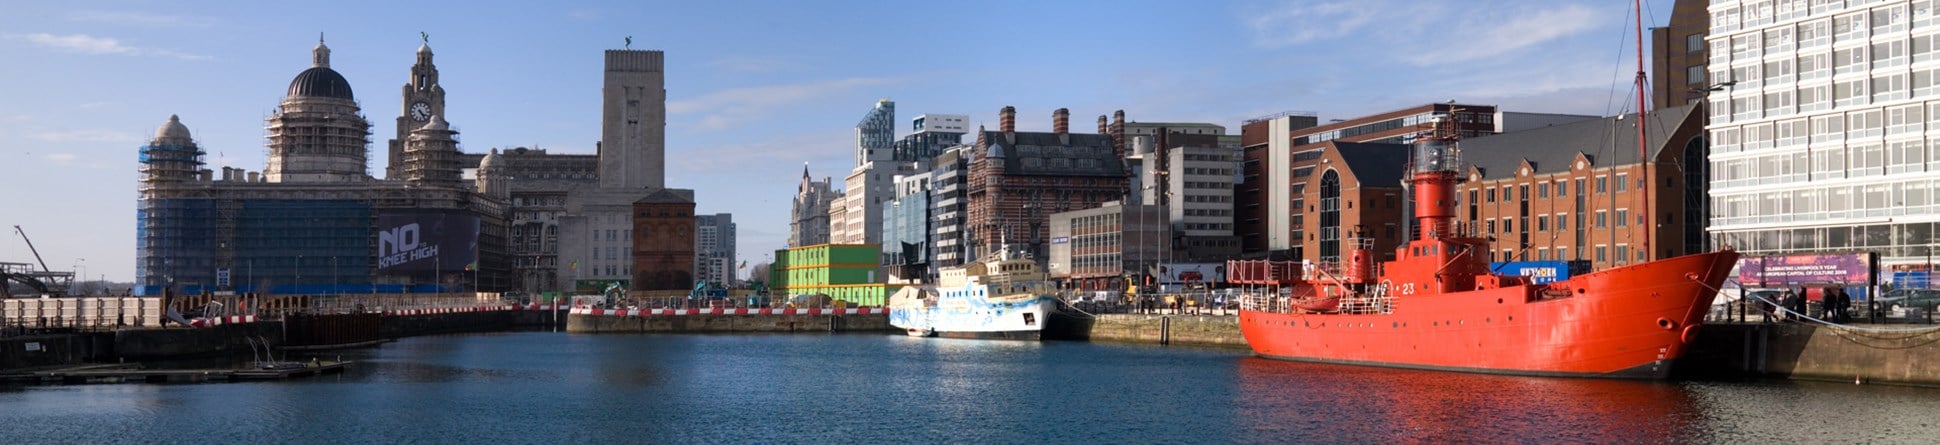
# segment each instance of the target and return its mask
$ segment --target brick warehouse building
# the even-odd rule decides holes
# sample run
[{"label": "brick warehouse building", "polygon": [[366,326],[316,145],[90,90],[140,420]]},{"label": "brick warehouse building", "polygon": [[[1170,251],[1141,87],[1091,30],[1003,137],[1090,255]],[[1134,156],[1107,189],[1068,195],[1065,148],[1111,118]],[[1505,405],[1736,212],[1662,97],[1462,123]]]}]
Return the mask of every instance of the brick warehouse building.
[{"label": "brick warehouse building", "polygon": [[693,199],[669,189],[661,189],[640,199],[632,204],[632,234],[632,291],[689,291],[695,283],[696,232]]},{"label": "brick warehouse building", "polygon": [[[1636,115],[1591,120],[1461,141],[1464,160],[1471,165],[1466,180],[1458,188],[1458,217],[1474,235],[1496,238],[1492,261],[1533,260],[1588,260],[1598,269],[1705,251],[1704,219],[1685,216],[1701,214],[1706,205],[1707,182],[1701,167],[1705,165],[1701,113],[1687,105],[1649,113],[1649,144],[1652,162],[1646,166],[1637,162]],[[1644,187],[1645,167],[1655,185],[1648,188],[1651,212],[1643,212],[1639,187]],[[1643,249],[1645,221],[1656,220],[1648,252]]]},{"label": "brick warehouse building", "polygon": [[1433,117],[1455,112],[1461,118],[1461,134],[1466,137],[1496,132],[1495,107],[1478,105],[1428,104],[1319,125],[1315,116],[1294,114],[1249,121],[1242,125],[1243,164],[1241,169],[1243,178],[1235,197],[1235,227],[1244,255],[1289,259],[1320,259],[1303,248],[1310,235],[1301,228],[1307,225],[1294,210],[1310,206],[1304,198],[1310,194],[1306,187],[1324,148],[1320,143],[1328,141],[1406,143]]},{"label": "brick warehouse building", "polygon": [[1120,111],[1109,127],[1100,116],[1100,134],[1076,134],[1068,132],[1068,110],[1061,108],[1053,112],[1053,132],[1015,132],[1015,108],[1007,106],[1000,113],[1000,131],[978,131],[969,168],[965,229],[971,234],[970,244],[980,249],[972,255],[980,260],[1004,248],[1028,253],[1041,264],[1045,259],[1049,216],[1054,213],[1098,207],[1105,202],[1120,200],[1126,195],[1127,177],[1123,163],[1123,115]]},{"label": "brick warehouse building", "polygon": [[1307,241],[1318,237],[1305,232],[1306,223],[1295,209],[1313,206],[1305,199],[1313,193],[1306,189],[1324,149],[1320,144],[1327,141],[1407,144],[1412,142],[1428,122],[1439,116],[1455,116],[1460,137],[1473,137],[1594,119],[1590,116],[1500,111],[1496,106],[1447,103],[1432,103],[1314,126],[1313,116],[1294,114],[1251,120],[1242,126],[1242,142],[1245,159],[1241,169],[1244,181],[1236,189],[1235,223],[1244,256],[1319,260],[1320,254],[1307,250]]},{"label": "brick warehouse building", "polygon": [[1392,260],[1395,246],[1406,242],[1406,194],[1399,183],[1405,175],[1411,146],[1402,144],[1362,143],[1328,141],[1316,144],[1314,163],[1317,172],[1297,178],[1294,187],[1305,192],[1295,200],[1306,204],[1293,213],[1294,230],[1306,236],[1294,242],[1299,251],[1311,253],[1305,257],[1332,271],[1343,261],[1348,250],[1357,239],[1371,241],[1378,260]]}]

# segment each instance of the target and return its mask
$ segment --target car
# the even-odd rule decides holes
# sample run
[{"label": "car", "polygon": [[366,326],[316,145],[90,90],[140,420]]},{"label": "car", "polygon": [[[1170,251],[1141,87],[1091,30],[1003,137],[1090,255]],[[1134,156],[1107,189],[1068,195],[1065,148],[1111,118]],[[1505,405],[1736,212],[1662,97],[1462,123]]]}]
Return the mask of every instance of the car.
[{"label": "car", "polygon": [[1940,305],[1940,289],[1897,289],[1883,293],[1878,301],[1881,307],[1894,309],[1909,308],[1921,308],[1931,311]]}]

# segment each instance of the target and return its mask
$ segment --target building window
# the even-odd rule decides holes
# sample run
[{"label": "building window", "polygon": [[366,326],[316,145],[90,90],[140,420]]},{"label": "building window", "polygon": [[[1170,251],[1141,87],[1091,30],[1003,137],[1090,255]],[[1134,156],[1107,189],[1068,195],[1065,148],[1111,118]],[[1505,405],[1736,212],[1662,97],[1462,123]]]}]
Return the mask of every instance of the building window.
[{"label": "building window", "polygon": [[1595,220],[1594,225],[1598,228],[1602,228],[1606,227],[1607,219],[1606,211],[1600,210],[1595,212]]},{"label": "building window", "polygon": [[1626,209],[1617,209],[1616,212],[1616,220],[1615,222],[1618,227],[1624,227],[1628,226],[1627,221],[1628,214]]},{"label": "building window", "polygon": [[1622,193],[1628,190],[1627,184],[1628,182],[1627,173],[1621,173],[1616,176],[1616,192]]}]

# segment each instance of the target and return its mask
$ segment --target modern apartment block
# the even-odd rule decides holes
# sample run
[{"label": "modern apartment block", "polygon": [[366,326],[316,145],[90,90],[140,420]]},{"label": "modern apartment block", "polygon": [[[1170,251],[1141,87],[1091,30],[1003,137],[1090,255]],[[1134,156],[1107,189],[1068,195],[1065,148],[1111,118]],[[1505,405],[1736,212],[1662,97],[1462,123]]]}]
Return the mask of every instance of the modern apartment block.
[{"label": "modern apartment block", "polygon": [[893,284],[934,283],[932,236],[932,206],[930,202],[932,187],[932,171],[910,175],[898,175],[894,182],[895,195],[890,200],[883,202],[879,211],[883,218],[881,240],[882,260],[889,282]]},{"label": "modern apartment block", "polygon": [[1128,133],[1139,126],[1128,123],[1127,129],[1131,147],[1127,154],[1127,161],[1133,168],[1131,202],[1162,207],[1173,237],[1148,242],[1164,242],[1171,261],[1222,261],[1239,256],[1240,245],[1234,229],[1235,188],[1241,166],[1239,136],[1223,136],[1224,128],[1213,124],[1165,124],[1181,125],[1182,131],[1166,127],[1135,136]]},{"label": "modern apartment block", "polygon": [[1049,224],[1051,237],[1047,271],[1052,278],[1068,282],[1071,288],[1086,290],[1123,290],[1128,285],[1142,281],[1138,277],[1155,276],[1166,252],[1161,241],[1172,238],[1166,216],[1161,207],[1154,205],[1125,205],[1116,200],[1094,208],[1052,214]]},{"label": "modern apartment block", "polygon": [[1717,1],[1709,3],[1709,77],[1715,82],[1727,78],[1737,83],[1709,94],[1710,231],[1714,241],[1750,254],[1871,251],[1879,253],[1881,265],[1926,267],[1936,246],[1935,227],[1940,217],[1940,113],[1940,17],[1932,0],[1863,2]]},{"label": "modern apartment block", "polygon": [[930,174],[931,235],[932,257],[932,269],[937,269],[962,266],[971,260],[965,224],[967,197],[968,159],[974,151],[974,147],[963,145],[947,148],[932,160],[934,165]]},{"label": "modern apartment block", "polygon": [[[1698,103],[1708,94],[1707,89],[1731,79],[1710,79],[1707,70],[1708,57],[1705,37],[1708,31],[1709,16],[1706,8],[1709,0],[1675,0],[1668,26],[1651,28],[1650,49],[1653,62],[1651,68],[1652,89],[1651,93],[1653,108],[1660,109]],[[1801,2],[1786,2],[1796,4]]]},{"label": "modern apartment block", "polygon": [[731,287],[737,282],[736,237],[736,226],[730,213],[696,215],[695,234],[695,278],[722,287]]},{"label": "modern apartment block", "polygon": [[912,133],[900,140],[894,139],[895,103],[884,98],[877,103],[856,126],[855,167],[846,178],[843,197],[840,202],[844,210],[830,212],[830,236],[833,243],[874,244],[881,243],[883,217],[882,204],[894,198],[894,178],[928,172],[932,158],[946,148],[958,144],[965,133],[968,117],[963,115],[922,115],[912,120]]}]

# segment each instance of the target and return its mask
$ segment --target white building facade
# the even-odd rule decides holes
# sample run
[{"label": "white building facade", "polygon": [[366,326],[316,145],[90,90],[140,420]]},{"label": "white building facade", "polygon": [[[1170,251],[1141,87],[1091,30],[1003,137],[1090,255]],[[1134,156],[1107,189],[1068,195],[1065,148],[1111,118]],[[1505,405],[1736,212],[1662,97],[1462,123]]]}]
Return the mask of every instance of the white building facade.
[{"label": "white building facade", "polygon": [[1709,6],[1709,83],[1720,86],[1709,94],[1710,234],[1713,242],[1753,255],[1811,252],[1879,252],[1883,265],[1930,264],[1936,223],[1940,216],[1940,110],[1940,18],[1934,1],[1822,2],[1794,1],[1713,1]]}]

